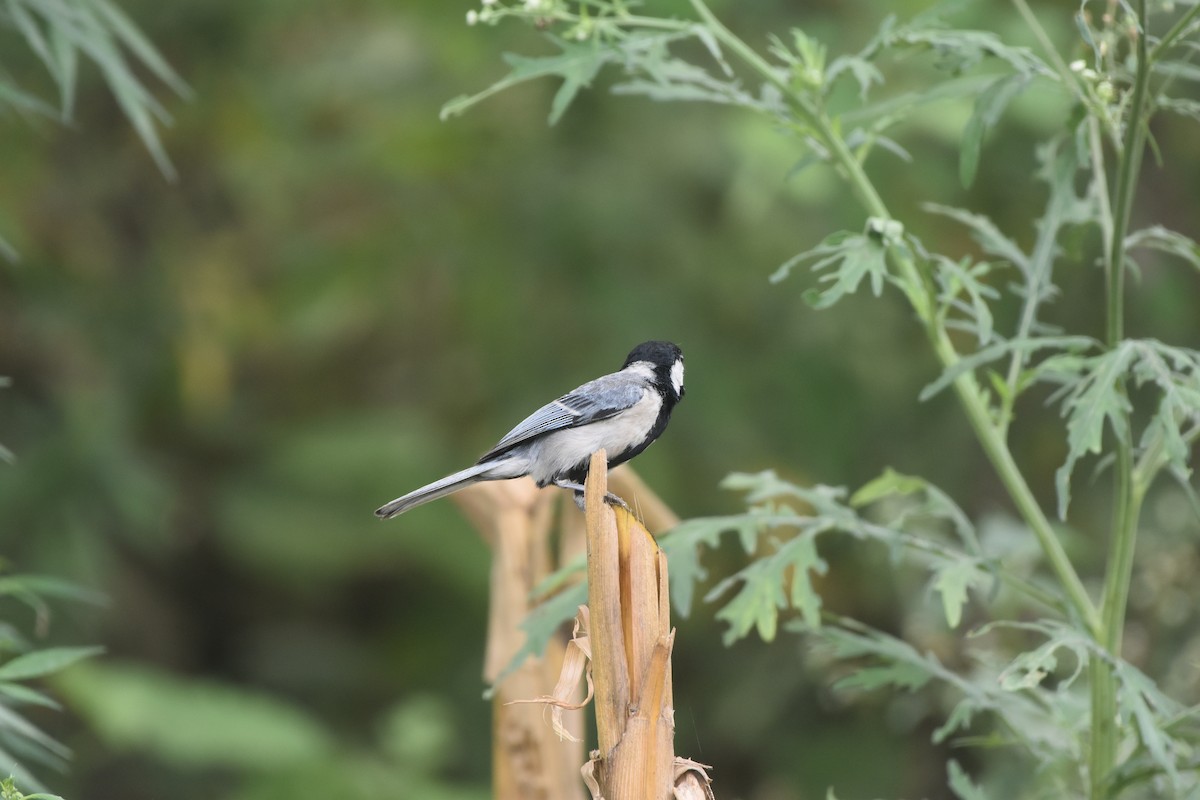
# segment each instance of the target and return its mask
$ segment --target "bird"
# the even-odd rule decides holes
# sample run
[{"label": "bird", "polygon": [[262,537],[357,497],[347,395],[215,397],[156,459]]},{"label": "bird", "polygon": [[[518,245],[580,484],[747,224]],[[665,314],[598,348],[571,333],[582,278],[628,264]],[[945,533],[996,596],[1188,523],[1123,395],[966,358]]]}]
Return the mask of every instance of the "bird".
[{"label": "bird", "polygon": [[376,510],[375,516],[386,519],[479,482],[531,476],[540,488],[552,485],[574,491],[577,503],[581,500],[591,455],[602,448],[608,453],[608,467],[614,467],[640,454],[664,432],[674,408],[684,395],[684,361],[681,349],[669,341],[646,341],[632,348],[619,371],[594,379],[538,409],[507,433],[473,465],[392,500]]}]

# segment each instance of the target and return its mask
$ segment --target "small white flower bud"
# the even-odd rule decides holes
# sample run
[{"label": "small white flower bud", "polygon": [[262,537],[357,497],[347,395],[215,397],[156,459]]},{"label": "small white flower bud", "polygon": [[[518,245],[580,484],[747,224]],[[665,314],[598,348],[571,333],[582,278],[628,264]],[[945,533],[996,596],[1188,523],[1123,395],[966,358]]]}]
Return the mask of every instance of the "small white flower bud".
[{"label": "small white flower bud", "polygon": [[1072,72],[1079,73],[1083,71],[1086,67],[1086,63],[1083,59],[1079,59],[1072,62],[1069,67]]},{"label": "small white flower bud", "polygon": [[479,20],[479,15],[477,11],[473,9],[466,12],[466,24],[469,26],[474,26]]}]

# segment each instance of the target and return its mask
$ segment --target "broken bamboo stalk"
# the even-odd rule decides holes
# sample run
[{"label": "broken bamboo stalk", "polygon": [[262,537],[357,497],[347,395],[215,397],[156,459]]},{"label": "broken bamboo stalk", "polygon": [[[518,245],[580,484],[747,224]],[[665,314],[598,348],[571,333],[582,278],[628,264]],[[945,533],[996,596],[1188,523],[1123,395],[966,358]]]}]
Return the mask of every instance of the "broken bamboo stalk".
[{"label": "broken bamboo stalk", "polygon": [[677,797],[713,799],[704,765],[674,756],[674,715],[670,657],[676,632],[670,626],[667,564],[665,556],[645,527],[627,509],[608,505],[607,455],[602,450],[593,454],[585,487],[585,514],[588,567],[588,613],[579,615],[587,623],[586,640],[590,651],[598,746],[583,769],[584,781],[595,800],[670,800]]}]

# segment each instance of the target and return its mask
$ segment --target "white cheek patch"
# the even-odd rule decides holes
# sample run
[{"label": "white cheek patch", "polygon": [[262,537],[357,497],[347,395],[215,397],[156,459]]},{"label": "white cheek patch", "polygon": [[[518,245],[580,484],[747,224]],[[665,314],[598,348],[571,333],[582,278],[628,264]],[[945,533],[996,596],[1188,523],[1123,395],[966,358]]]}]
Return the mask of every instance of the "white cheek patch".
[{"label": "white cheek patch", "polygon": [[674,392],[677,396],[680,395],[683,387],[684,373],[684,365],[682,360],[676,360],[671,369],[670,376],[671,381]]}]

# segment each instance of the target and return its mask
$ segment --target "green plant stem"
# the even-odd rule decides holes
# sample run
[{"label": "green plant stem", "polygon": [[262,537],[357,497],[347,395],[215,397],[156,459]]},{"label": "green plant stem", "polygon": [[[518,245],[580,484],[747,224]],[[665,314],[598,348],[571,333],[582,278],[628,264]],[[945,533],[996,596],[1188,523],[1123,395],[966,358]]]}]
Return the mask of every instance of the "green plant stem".
[{"label": "green plant stem", "polygon": [[[1072,607],[1090,631],[1094,634],[1100,629],[1099,614],[1057,537],[1049,520],[1039,505],[991,417],[986,396],[968,370],[954,380],[954,389],[985,452],[1024,519],[1033,531]],[[693,8],[722,44],[737,55],[765,80],[778,88],[793,102],[801,119],[828,150],[830,161],[838,168],[869,215],[884,220],[894,219],[859,162],[826,115],[797,93],[780,74],[756,52],[721,23],[701,0],[690,0]],[[921,272],[905,248],[891,247],[891,256],[906,285],[913,288],[906,293],[924,324],[934,350],[946,370],[954,367],[960,359],[945,329],[936,324],[932,295],[928,288],[922,293],[918,287],[928,287],[928,279]]]},{"label": "green plant stem", "polygon": [[[1110,349],[1118,346],[1124,337],[1125,244],[1146,137],[1147,95],[1151,66],[1148,56],[1146,0],[1138,0],[1136,7],[1139,25],[1136,46],[1137,66],[1118,167],[1114,204],[1114,217],[1106,264],[1106,343]],[[1117,441],[1115,450],[1113,526],[1101,605],[1102,623],[1098,641],[1114,658],[1120,656],[1140,510],[1146,486],[1141,482],[1135,482],[1132,442],[1125,436]],[[1092,729],[1089,770],[1091,799],[1098,800],[1107,796],[1111,774],[1115,766],[1119,739],[1116,727],[1116,678],[1109,662],[1093,659],[1090,665]],[[1124,392],[1124,382],[1117,389]]]},{"label": "green plant stem", "polygon": [[[1088,630],[1095,634],[1100,628],[1099,614],[1053,529],[1052,525],[1033,495],[1020,469],[1015,462],[1002,434],[992,419],[985,396],[971,373],[965,372],[954,381],[954,389],[985,452],[1024,519],[1032,530],[1074,610]],[[958,356],[945,332],[941,329],[940,336],[932,343],[941,361],[948,368],[958,361]]]}]

